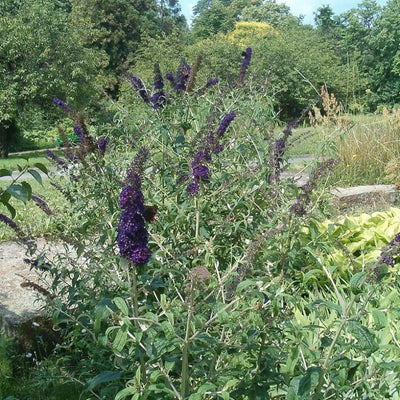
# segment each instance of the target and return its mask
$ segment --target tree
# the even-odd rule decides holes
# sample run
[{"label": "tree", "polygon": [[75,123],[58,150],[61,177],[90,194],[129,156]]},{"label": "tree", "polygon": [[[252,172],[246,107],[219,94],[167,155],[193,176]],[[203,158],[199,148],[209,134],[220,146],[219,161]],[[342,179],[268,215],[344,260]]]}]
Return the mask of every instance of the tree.
[{"label": "tree", "polygon": [[400,52],[399,48],[400,44],[400,21],[399,17],[400,13],[400,2],[397,0],[389,0],[375,20],[371,34],[371,39],[370,43],[372,51],[371,59],[369,63],[370,79],[370,87],[371,91],[374,96],[374,105],[376,106],[378,102],[382,103],[391,104],[400,103]]},{"label": "tree", "polygon": [[105,69],[108,77],[106,85],[113,97],[118,95],[118,76],[125,70],[130,68],[128,60],[133,60],[143,38],[147,36],[154,37],[164,34],[170,34],[177,25],[181,29],[186,29],[186,20],[180,13],[180,8],[177,0],[162,0],[159,5],[155,0],[71,0],[73,17],[76,22],[76,27],[84,39],[86,46],[107,52],[108,58],[108,64]]},{"label": "tree", "polygon": [[235,15],[231,8],[227,7],[223,1],[219,0],[212,0],[207,7],[201,7],[201,12],[197,14],[193,21],[192,34],[196,40],[208,38],[218,33],[226,33],[232,29],[236,20]]},{"label": "tree", "polygon": [[[284,4],[278,4],[273,0],[266,0],[268,1],[253,2],[244,6],[241,12],[242,19],[246,21],[255,21],[267,23],[274,27],[283,27],[291,25],[299,25],[302,18],[296,17],[290,13],[290,7]],[[238,3],[242,2],[242,0],[234,0],[232,6]]]},{"label": "tree", "polygon": [[96,81],[95,77],[103,59],[100,54],[83,47],[78,36],[71,26],[70,17],[61,3],[48,0],[31,1],[15,1],[6,13],[3,8],[0,17],[0,82],[0,155],[4,157],[8,155],[8,146],[15,137],[16,127],[18,123],[18,116],[28,107],[33,106],[43,109],[53,108],[52,98],[56,96],[66,98],[73,104],[79,107],[87,104],[95,90]]}]

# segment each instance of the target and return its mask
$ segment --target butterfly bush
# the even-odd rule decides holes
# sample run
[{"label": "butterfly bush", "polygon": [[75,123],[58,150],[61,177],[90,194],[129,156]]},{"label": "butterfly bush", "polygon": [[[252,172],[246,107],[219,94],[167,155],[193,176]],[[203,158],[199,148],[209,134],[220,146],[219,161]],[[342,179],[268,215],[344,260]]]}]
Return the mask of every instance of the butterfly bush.
[{"label": "butterfly bush", "polygon": [[23,235],[22,231],[18,226],[16,222],[12,219],[1,213],[0,214],[0,221],[2,222],[14,230],[19,238],[23,237]]},{"label": "butterfly bush", "polygon": [[[158,63],[154,63],[154,75],[153,92],[151,93],[146,88],[142,80],[138,76],[127,73],[129,79],[133,88],[139,95],[145,103],[149,104],[153,108],[157,110],[163,108],[168,103],[168,99],[164,89],[164,83],[161,71]],[[171,84],[176,93],[181,92],[192,92],[194,88],[195,80],[200,64],[202,57],[199,53],[192,68],[183,57],[182,58],[175,74],[171,72],[166,73],[165,77]],[[206,84],[195,93],[198,95],[203,95],[206,89],[219,83],[218,78],[212,78],[206,82]]]},{"label": "butterfly bush", "polygon": [[207,134],[201,147],[194,156],[193,161],[191,164],[192,182],[188,184],[187,191],[189,195],[196,195],[200,189],[199,183],[210,183],[210,174],[208,166],[206,164],[210,162],[212,157],[212,153],[217,154],[222,151],[223,147],[219,142],[225,133],[229,126],[236,116],[236,112],[229,112],[222,120],[215,133]]},{"label": "butterfly bush", "polygon": [[379,262],[388,266],[393,267],[395,264],[395,260],[398,256],[400,253],[400,233],[397,233],[393,239],[389,242],[387,247],[386,248],[382,250],[380,257],[378,261]]},{"label": "butterfly bush", "polygon": [[145,224],[145,220],[143,216],[145,212],[144,197],[141,188],[142,175],[145,161],[147,160],[149,153],[148,148],[142,148],[136,156],[127,172],[127,177],[125,181],[125,185],[120,194],[120,207],[123,211],[120,217],[117,232],[117,243],[120,251],[120,255],[129,261],[137,265],[144,265],[149,260],[151,253],[148,247],[148,233]]},{"label": "butterfly bush", "polygon": [[[223,150],[223,146],[220,142],[232,122],[236,118],[237,112],[233,111],[223,117],[223,118],[215,132],[208,133],[207,132],[199,149],[195,154],[191,166],[191,170],[192,182],[187,185],[187,193],[192,196],[197,194],[200,189],[200,183],[210,183],[210,173],[207,165],[211,160],[213,154],[218,154]],[[242,84],[244,76],[250,64],[252,54],[252,50],[249,46],[244,53],[244,57],[240,69],[237,84]],[[213,84],[218,82],[214,82],[210,81],[206,84]]]},{"label": "butterfly bush", "polygon": [[53,212],[48,205],[43,199],[36,195],[32,194],[31,197],[31,198],[36,205],[44,212],[49,216],[54,214]]}]

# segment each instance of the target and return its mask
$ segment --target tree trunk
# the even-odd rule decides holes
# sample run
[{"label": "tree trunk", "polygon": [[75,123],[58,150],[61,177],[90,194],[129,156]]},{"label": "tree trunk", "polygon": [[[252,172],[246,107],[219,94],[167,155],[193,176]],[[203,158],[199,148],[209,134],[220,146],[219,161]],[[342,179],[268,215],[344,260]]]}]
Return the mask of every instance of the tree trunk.
[{"label": "tree trunk", "polygon": [[19,134],[17,123],[15,118],[0,121],[0,158],[6,158],[8,157],[10,145],[18,142]]},{"label": "tree trunk", "polygon": [[8,130],[9,126],[8,121],[1,121],[0,124],[0,158],[7,158],[9,150],[8,149],[8,134],[9,136]]}]

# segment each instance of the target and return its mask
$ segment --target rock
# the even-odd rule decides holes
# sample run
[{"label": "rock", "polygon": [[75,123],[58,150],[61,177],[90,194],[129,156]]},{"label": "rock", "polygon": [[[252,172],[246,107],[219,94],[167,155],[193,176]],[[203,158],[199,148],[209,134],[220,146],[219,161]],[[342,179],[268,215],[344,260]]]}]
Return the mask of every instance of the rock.
[{"label": "rock", "polygon": [[345,209],[350,209],[354,207],[367,207],[371,209],[376,209],[376,210],[399,204],[400,196],[400,192],[397,190],[395,185],[367,185],[365,186],[359,186],[344,188],[339,187],[332,190],[333,197],[332,201],[333,205],[342,210]]},{"label": "rock", "polygon": [[[41,315],[44,304],[44,297],[38,291],[33,289],[33,285],[37,284],[40,285],[40,275],[36,270],[32,269],[24,260],[27,256],[24,247],[15,242],[4,242],[0,244],[0,329],[2,329],[7,333],[11,333],[16,325],[31,318]],[[45,244],[45,240],[38,240],[38,248],[44,248]],[[31,281],[31,285],[26,283]]]}]

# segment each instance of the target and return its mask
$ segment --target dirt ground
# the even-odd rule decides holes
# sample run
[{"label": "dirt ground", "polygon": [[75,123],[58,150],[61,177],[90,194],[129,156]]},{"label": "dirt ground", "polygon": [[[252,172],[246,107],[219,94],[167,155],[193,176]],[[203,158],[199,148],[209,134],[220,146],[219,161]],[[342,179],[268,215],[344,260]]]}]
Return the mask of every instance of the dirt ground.
[{"label": "dirt ground", "polygon": [[[23,259],[28,257],[25,252],[25,248],[15,242],[2,242],[0,245],[0,328],[4,328],[6,331],[15,324],[36,315],[40,315],[40,311],[44,303],[37,291],[29,287],[24,287],[20,285],[28,281],[38,283],[40,282],[40,277],[37,272],[28,265]],[[46,244],[44,240],[39,240],[37,244],[39,249],[43,249]]]}]

